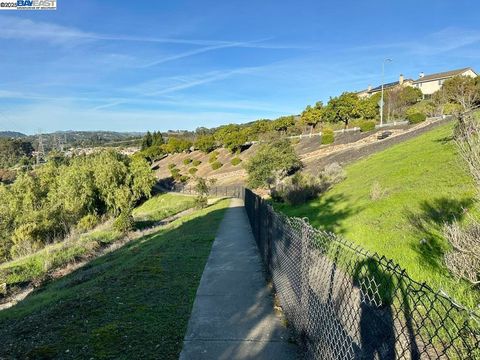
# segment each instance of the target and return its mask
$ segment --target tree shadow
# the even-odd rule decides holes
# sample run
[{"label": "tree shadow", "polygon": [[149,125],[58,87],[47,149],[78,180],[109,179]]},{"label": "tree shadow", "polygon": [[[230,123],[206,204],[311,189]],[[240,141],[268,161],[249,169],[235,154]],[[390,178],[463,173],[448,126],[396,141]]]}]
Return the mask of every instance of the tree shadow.
[{"label": "tree shadow", "polygon": [[206,210],[199,216],[132,241],[116,250],[95,259],[70,274],[42,286],[11,308],[0,312],[0,337],[2,341],[0,348],[0,357],[29,359],[70,357],[75,358],[113,358],[120,359],[143,358],[177,358],[182,346],[182,342],[198,285],[214,239],[216,230],[224,215],[224,209],[212,208]]},{"label": "tree shadow", "polygon": [[413,227],[418,238],[418,242],[412,244],[413,250],[419,254],[423,265],[438,270],[443,269],[443,257],[447,249],[446,244],[442,235],[442,227],[446,224],[450,224],[455,221],[461,221],[474,203],[474,198],[471,197],[458,200],[445,197],[441,197],[430,201],[423,201],[420,205],[420,212],[414,212],[406,209],[404,214],[409,223]]}]

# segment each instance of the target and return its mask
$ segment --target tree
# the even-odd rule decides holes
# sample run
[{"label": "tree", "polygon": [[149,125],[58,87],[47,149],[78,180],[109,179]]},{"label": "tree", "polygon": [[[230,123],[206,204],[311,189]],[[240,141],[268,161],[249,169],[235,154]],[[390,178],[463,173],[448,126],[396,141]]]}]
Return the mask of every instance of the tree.
[{"label": "tree", "polygon": [[153,138],[151,133],[149,132],[151,131],[147,131],[147,132],[143,138],[142,140],[141,149],[143,150],[149,148],[153,143]]},{"label": "tree", "polygon": [[369,98],[359,99],[358,105],[359,107],[359,113],[362,118],[370,120],[370,119],[374,119],[378,116],[379,112],[378,99],[377,101],[375,97],[367,97]]},{"label": "tree", "polygon": [[189,150],[193,143],[188,140],[176,137],[169,137],[168,141],[166,144],[162,145],[163,150],[167,153],[173,154],[174,153],[180,153]]},{"label": "tree", "polygon": [[152,141],[151,146],[160,146],[164,144],[164,141],[162,133],[159,130],[157,133],[157,131],[153,133],[152,137]]},{"label": "tree", "polygon": [[302,167],[301,162],[288,139],[284,139],[261,145],[257,152],[246,164],[246,169],[248,173],[248,185],[254,188],[261,187],[267,187],[280,181],[287,175],[296,171]]},{"label": "tree", "polygon": [[405,112],[409,106],[416,104],[423,96],[421,90],[417,88],[409,86],[403,87],[396,87],[385,92],[385,107],[387,110],[387,118],[401,118],[405,116]]},{"label": "tree", "polygon": [[447,99],[452,102],[459,104],[462,106],[463,111],[468,111],[476,106],[480,103],[480,83],[478,79],[473,78],[466,76],[455,76],[450,79],[446,80],[443,85],[443,90]]},{"label": "tree", "polygon": [[294,116],[282,116],[272,122],[272,128],[276,131],[281,132],[279,133],[285,134],[289,128],[295,125],[295,120]]},{"label": "tree", "polygon": [[361,117],[361,115],[358,96],[355,93],[345,92],[338,97],[330,98],[330,99],[325,109],[324,118],[329,122],[335,123],[338,122],[343,122],[346,128],[350,120],[357,119]]},{"label": "tree", "polygon": [[320,101],[316,103],[314,107],[312,107],[308,105],[301,115],[301,123],[310,126],[310,135],[312,134],[313,130],[314,127],[322,120],[323,112],[323,103]]},{"label": "tree", "polygon": [[212,151],[216,148],[216,143],[215,139],[213,135],[201,135],[199,136],[198,136],[194,144],[195,147],[205,153],[208,153]]}]

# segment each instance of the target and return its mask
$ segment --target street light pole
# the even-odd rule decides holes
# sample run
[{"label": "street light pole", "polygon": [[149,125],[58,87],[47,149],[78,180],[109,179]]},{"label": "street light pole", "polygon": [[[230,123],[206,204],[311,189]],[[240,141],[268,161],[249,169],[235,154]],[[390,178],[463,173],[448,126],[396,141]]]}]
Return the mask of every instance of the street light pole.
[{"label": "street light pole", "polygon": [[391,62],[392,60],[388,58],[384,60],[382,64],[382,76],[381,93],[380,112],[380,125],[383,125],[383,118],[384,100],[384,81],[385,63],[387,62]]}]

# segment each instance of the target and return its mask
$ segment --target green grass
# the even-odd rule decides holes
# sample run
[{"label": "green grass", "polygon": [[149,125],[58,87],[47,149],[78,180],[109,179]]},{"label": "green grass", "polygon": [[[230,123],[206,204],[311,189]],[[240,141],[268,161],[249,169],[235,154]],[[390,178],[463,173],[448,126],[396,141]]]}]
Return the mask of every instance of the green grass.
[{"label": "green grass", "polygon": [[138,228],[145,227],[171,216],[195,206],[195,198],[191,196],[187,196],[169,193],[168,193],[155,196],[145,202],[140,206],[133,210],[133,214]]},{"label": "green grass", "polygon": [[[472,179],[463,166],[452,139],[452,125],[449,124],[359,161],[347,167],[347,179],[334,187],[320,198],[303,205],[294,207],[283,204],[275,204],[276,208],[291,216],[308,217],[313,226],[337,233],[369,250],[392,259],[405,269],[412,278],[418,281],[427,283],[435,289],[441,289],[471,308],[480,301],[480,292],[474,290],[465,282],[456,280],[444,266],[443,255],[451,248],[442,235],[443,223],[465,219],[466,212],[478,213],[475,202],[475,190]],[[376,182],[381,196],[376,200],[372,200],[371,193]]]},{"label": "green grass", "polygon": [[0,312],[0,358],[17,358],[136,359],[171,359],[178,358],[197,287],[216,232],[229,201],[223,200],[207,208],[177,220],[155,233],[133,241],[118,250],[96,259],[77,271],[40,289],[14,307]]},{"label": "green grass", "polygon": [[[102,246],[107,245],[122,238],[123,234],[113,229],[110,221],[87,233],[79,235],[73,235],[64,241],[47,246],[41,250],[25,257],[5,263],[0,264],[0,284],[5,283],[10,287],[18,284],[27,283],[45,276],[49,271],[63,266],[75,260],[90,254]],[[162,194],[153,197],[134,210],[135,224],[136,228],[143,228],[148,227],[163,219],[194,206],[194,198],[175,194]]]}]

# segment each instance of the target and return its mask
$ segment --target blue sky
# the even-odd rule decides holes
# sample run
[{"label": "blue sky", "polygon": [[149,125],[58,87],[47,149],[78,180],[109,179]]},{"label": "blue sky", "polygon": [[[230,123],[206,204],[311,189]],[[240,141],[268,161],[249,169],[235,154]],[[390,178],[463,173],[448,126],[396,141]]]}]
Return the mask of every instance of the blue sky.
[{"label": "blue sky", "polygon": [[459,0],[387,1],[295,1],[245,0],[214,1],[194,0],[126,1],[57,0],[57,11],[0,11],[0,130],[14,130],[30,133],[72,129],[130,131],[181,129],[194,129],[199,126],[210,127],[233,122],[237,123],[301,112],[304,106],[346,92],[380,84],[382,60],[387,57],[394,59],[386,68],[385,82],[395,81],[400,73],[415,79],[419,72],[431,73],[470,66],[480,71],[480,2]]}]

